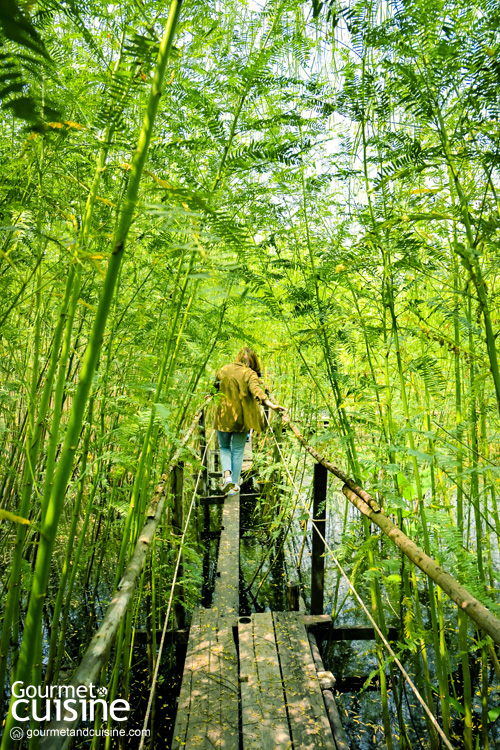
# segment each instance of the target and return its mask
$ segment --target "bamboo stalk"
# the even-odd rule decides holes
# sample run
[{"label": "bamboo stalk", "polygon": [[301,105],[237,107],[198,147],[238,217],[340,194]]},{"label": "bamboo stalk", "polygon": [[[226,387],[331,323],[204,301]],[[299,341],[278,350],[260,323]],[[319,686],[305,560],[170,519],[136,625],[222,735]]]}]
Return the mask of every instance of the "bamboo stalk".
[{"label": "bamboo stalk", "polygon": [[[430,542],[419,467],[415,453],[415,441],[411,426],[410,411],[399,340],[399,336],[392,285],[387,282],[387,295],[392,324],[392,329],[403,410],[408,433],[408,439],[412,455],[411,456],[417,495],[418,505],[423,534],[425,554],[430,555]],[[450,721],[448,688],[442,667],[434,587],[431,579],[427,579],[429,598],[429,607],[431,619],[434,650],[444,731],[449,738],[450,732]],[[384,267],[389,268],[388,255],[384,252]]]},{"label": "bamboo stalk", "polygon": [[[463,435],[462,390],[462,381],[461,364],[459,354],[461,340],[458,316],[459,302],[459,290],[460,280],[457,255],[453,252],[453,290],[455,305],[454,318],[454,333],[455,353],[454,362],[455,384],[455,396],[457,447],[457,473],[461,480],[457,484],[457,525],[461,538],[464,534],[463,489],[462,483],[463,469],[463,460],[462,439]],[[464,750],[472,750],[473,745],[472,718],[472,697],[473,693],[468,654],[468,623],[465,615],[459,608],[458,613],[458,629],[463,685],[464,711],[463,724]],[[453,230],[454,241],[457,241],[455,224]],[[451,193],[452,204],[455,205],[455,196]],[[449,166],[449,176],[451,185],[451,175]]]},{"label": "bamboo stalk", "polygon": [[469,206],[456,164],[442,112],[434,96],[430,98],[434,106],[436,121],[444,153],[449,169],[450,178],[449,182],[451,193],[455,192],[458,199],[458,207],[461,214],[466,233],[468,248],[455,241],[454,250],[460,257],[469,274],[475,287],[484,321],[486,344],[492,378],[494,385],[498,410],[500,414],[500,372],[496,347],[496,338],[493,328],[487,287],[479,260],[480,254],[477,250],[477,243],[473,235]]},{"label": "bamboo stalk", "polygon": [[[393,742],[390,716],[383,644],[377,630],[375,633],[377,659],[379,670],[382,710],[382,718],[384,729],[384,734],[387,750],[393,750]],[[370,592],[372,612],[373,617],[384,636],[387,636],[381,595],[378,577],[370,576]],[[369,544],[368,549],[368,559],[369,569],[374,570],[376,568],[373,549]],[[368,519],[364,517],[363,521],[365,536],[368,542],[371,536],[370,531],[370,527]]]},{"label": "bamboo stalk", "polygon": [[[71,555],[73,548],[85,485],[85,477],[92,426],[92,416],[94,399],[91,395],[88,412],[88,423],[86,428],[83,448],[81,476],[78,485],[77,495],[73,509],[72,519],[67,542],[65,556],[61,573],[58,590],[53,610],[47,667],[45,675],[44,684],[49,685],[52,679],[58,641],[61,611],[65,600],[71,600],[71,589],[66,596],[66,583],[72,572],[71,567]],[[78,557],[74,556],[73,569],[76,573]],[[90,516],[90,504],[87,510],[85,528]],[[81,538],[85,538],[84,530],[80,530]],[[77,547],[81,551],[83,542]]]},{"label": "bamboo stalk", "polygon": [[153,454],[152,446],[156,439],[155,424],[156,404],[160,402],[163,386],[170,358],[172,341],[180,314],[195,255],[193,251],[183,277],[182,283],[180,283],[184,258],[184,252],[182,255],[178,265],[172,302],[173,317],[159,368],[154,398],[150,411],[148,422],[141,449],[137,471],[134,480],[129,507],[129,512],[126,519],[120,550],[115,580],[116,585],[122,573],[126,560],[127,550],[132,551],[141,526],[144,521],[145,501],[141,502],[147,490]]}]

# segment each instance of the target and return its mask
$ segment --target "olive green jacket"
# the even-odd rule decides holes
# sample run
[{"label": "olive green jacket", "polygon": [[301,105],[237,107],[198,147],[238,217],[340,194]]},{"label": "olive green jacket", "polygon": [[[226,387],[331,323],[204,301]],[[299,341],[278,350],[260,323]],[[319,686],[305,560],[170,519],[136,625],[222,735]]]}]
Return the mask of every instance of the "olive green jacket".
[{"label": "olive green jacket", "polygon": [[216,385],[218,382],[221,399],[217,407],[215,417],[215,428],[223,432],[244,432],[252,429],[258,432],[262,431],[264,425],[260,406],[260,402],[264,402],[267,396],[260,384],[257,374],[243,363],[232,363],[221,368],[217,375]]}]

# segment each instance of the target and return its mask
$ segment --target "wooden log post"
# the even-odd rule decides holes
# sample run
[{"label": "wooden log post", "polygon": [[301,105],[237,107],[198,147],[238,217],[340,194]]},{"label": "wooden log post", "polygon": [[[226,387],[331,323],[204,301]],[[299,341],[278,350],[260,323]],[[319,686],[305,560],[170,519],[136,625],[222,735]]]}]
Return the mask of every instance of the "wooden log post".
[{"label": "wooden log post", "polygon": [[[209,583],[210,561],[210,542],[211,520],[211,510],[210,505],[205,503],[203,506],[203,530],[202,537],[205,546],[203,556],[203,561],[202,565],[203,571],[202,596],[202,603],[204,607],[209,607]],[[203,410],[199,423],[199,448],[202,467],[199,488],[199,494],[205,499],[209,488],[209,480],[206,443],[206,436],[205,413]]]},{"label": "wooden log post", "polygon": [[316,463],[314,467],[313,502],[313,519],[315,524],[313,528],[312,539],[311,580],[311,615],[323,614],[324,598],[324,565],[326,518],[327,470],[322,464]]},{"label": "wooden log post", "polygon": [[202,471],[199,485],[200,493],[203,497],[207,494],[209,477],[208,476],[208,454],[206,442],[206,436],[205,413],[203,410],[199,422],[199,447],[200,457],[202,464]]},{"label": "wooden log post", "polygon": [[[172,532],[180,541],[183,531],[183,495],[184,473],[184,462],[179,462],[174,468],[172,474],[172,488],[174,498],[172,520]],[[174,597],[174,614],[177,629],[181,630],[185,627],[186,621],[186,615],[184,605],[184,592],[182,580],[183,576],[183,559],[181,554],[179,563],[178,574],[178,582],[176,583]]]},{"label": "wooden log post", "polygon": [[323,698],[335,743],[337,750],[349,750],[349,744],[332,691],[336,683],[336,679],[330,671],[325,671],[322,659],[314,633],[308,632],[308,637],[315,666],[322,691]]},{"label": "wooden log post", "polygon": [[286,595],[288,610],[291,611],[299,611],[299,600],[300,594],[299,583],[296,581],[288,581],[287,584],[287,588]]}]

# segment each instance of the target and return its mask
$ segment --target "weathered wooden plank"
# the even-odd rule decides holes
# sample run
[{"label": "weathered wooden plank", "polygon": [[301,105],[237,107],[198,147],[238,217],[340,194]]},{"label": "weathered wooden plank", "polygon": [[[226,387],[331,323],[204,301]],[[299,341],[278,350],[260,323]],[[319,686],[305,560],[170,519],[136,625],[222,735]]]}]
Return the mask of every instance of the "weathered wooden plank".
[{"label": "weathered wooden plank", "polygon": [[[196,608],[193,613],[190,628],[190,637],[188,643],[179,699],[177,709],[176,720],[173,737],[172,746],[172,750],[179,750],[185,746],[189,723],[191,707],[193,678],[195,673],[195,668],[202,658],[201,624],[200,620],[201,616],[201,608]],[[208,654],[205,658],[208,664]]]},{"label": "weathered wooden plank", "polygon": [[314,663],[316,668],[322,694],[337,750],[349,750],[349,745],[334,698],[331,688],[335,685],[336,679],[331,672],[325,670],[322,658],[317,643],[315,636],[312,632],[308,632],[308,638]]},{"label": "weathered wooden plank", "polygon": [[306,631],[300,614],[291,612],[278,612],[273,614],[278,650],[281,666],[288,715],[294,747],[304,750],[335,750],[335,744],[328,719],[312,656]]},{"label": "weathered wooden plank", "polygon": [[213,608],[227,615],[237,615],[239,607],[239,494],[227,497],[224,505],[222,523],[223,529],[220,540],[217,575],[213,599]]},{"label": "weathered wooden plank", "polygon": [[233,637],[231,624],[214,610],[197,609],[193,617],[177,713],[172,750],[213,750],[214,746],[226,750],[238,750],[238,669],[236,648]]},{"label": "weathered wooden plank", "polygon": [[[206,748],[206,728],[211,718],[213,697],[212,690],[212,654],[217,642],[217,614],[209,610],[201,609],[200,614],[199,640],[193,649],[193,657],[189,667],[192,674],[191,679],[191,688],[188,723],[184,748]],[[178,710],[181,710],[180,701]]]},{"label": "weathered wooden plank", "polygon": [[330,723],[333,727],[333,732],[337,750],[349,750],[349,743],[344,729],[341,720],[340,716],[332,691],[328,689],[323,691],[323,697],[328,714]]},{"label": "weathered wooden plank", "polygon": [[233,617],[219,614],[217,625],[217,645],[212,655],[212,675],[216,682],[213,686],[209,712],[209,722],[207,728],[207,744],[202,746],[207,749],[220,748],[226,750],[238,750],[239,746],[238,691],[238,662],[232,627]]},{"label": "weathered wooden plank", "polygon": [[[312,630],[319,633],[323,637],[327,637],[329,641],[352,640],[375,640],[375,632],[373,627],[360,625],[361,626],[339,626],[333,627],[331,615],[326,614],[321,615],[303,615],[303,621],[307,630]],[[396,641],[398,638],[398,629],[394,627],[389,627],[387,633],[388,640]]]},{"label": "weathered wooden plank", "polygon": [[[326,630],[325,634],[328,639],[333,641],[348,640],[375,640],[375,631],[373,627],[365,626],[347,626],[345,627],[336,627]],[[388,640],[396,641],[398,638],[398,629],[390,626],[387,633]]]},{"label": "weathered wooden plank", "polygon": [[239,643],[243,746],[244,750],[287,750],[291,745],[290,735],[284,699],[280,668],[271,613],[263,613],[240,619],[238,625]]},{"label": "weathered wooden plank", "polygon": [[303,622],[306,628],[311,628],[321,626],[331,626],[332,622],[332,616],[327,614],[313,615],[303,614],[302,617]]}]

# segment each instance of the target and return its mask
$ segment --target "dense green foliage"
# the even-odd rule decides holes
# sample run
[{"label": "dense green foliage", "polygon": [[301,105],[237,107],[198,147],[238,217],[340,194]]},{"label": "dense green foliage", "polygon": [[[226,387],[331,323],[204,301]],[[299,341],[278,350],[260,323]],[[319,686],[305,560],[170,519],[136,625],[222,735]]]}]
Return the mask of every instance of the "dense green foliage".
[{"label": "dense green foliage", "polygon": [[[322,451],[370,490],[408,533],[498,616],[500,375],[497,351],[499,313],[500,9],[491,0],[428,0],[325,2],[185,2],[161,88],[156,119],[144,122],[169,4],[147,0],[110,6],[93,0],[39,1],[22,5],[10,0],[0,11],[0,216],[0,395],[2,600],[1,683],[18,669],[25,679],[56,681],[61,667],[76,664],[98,621],[99,584],[111,594],[142,527],[151,493],[179,441],[179,434],[211,385],[215,369],[247,342],[258,350],[277,397]],[[399,651],[455,746],[488,748],[495,731],[497,692],[488,685],[499,663],[492,647],[434,588],[402,563],[393,548],[347,515],[340,556],[383,624],[396,610],[403,626]],[[152,600],[168,595],[173,555],[163,540],[141,582],[137,611],[129,614],[126,633]],[[109,678],[114,691],[128,691],[131,645],[121,633]],[[189,606],[197,600],[200,572],[195,532],[184,565]],[[71,644],[71,618],[82,609],[84,591],[90,623],[79,648]],[[399,708],[399,739],[386,737],[388,748],[412,746]],[[31,661],[17,661],[24,627],[31,633]],[[291,464],[303,465],[298,447],[286,438],[283,445]],[[47,595],[26,619],[31,586]],[[482,682],[470,672],[468,650],[479,655]],[[380,675],[395,675],[378,644]],[[420,746],[440,746],[431,726]],[[270,456],[263,441],[263,477]],[[48,674],[41,667],[51,641]],[[138,138],[150,127],[149,148]],[[168,513],[162,531],[170,535]],[[138,172],[141,151],[147,162]]]}]

